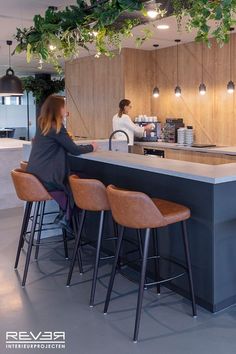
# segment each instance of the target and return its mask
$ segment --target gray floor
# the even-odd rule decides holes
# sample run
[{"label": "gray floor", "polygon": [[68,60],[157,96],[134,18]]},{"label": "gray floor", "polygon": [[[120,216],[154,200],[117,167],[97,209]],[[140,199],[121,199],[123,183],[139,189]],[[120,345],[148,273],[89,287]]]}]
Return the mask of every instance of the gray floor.
[{"label": "gray floor", "polygon": [[117,276],[113,298],[108,316],[104,316],[102,312],[110,265],[104,265],[100,270],[100,277],[97,289],[96,300],[97,305],[92,310],[88,306],[88,299],[91,283],[91,262],[92,256],[87,250],[84,255],[86,266],[84,275],[80,276],[77,269],[73,276],[73,286],[66,288],[65,284],[68,268],[68,261],[64,260],[61,246],[54,249],[41,249],[39,263],[32,261],[30,268],[27,286],[22,290],[20,283],[24,259],[22,254],[18,273],[13,270],[13,266],[22,213],[22,209],[13,209],[0,212],[0,353],[34,353],[38,350],[5,350],[5,332],[14,330],[21,331],[44,331],[51,330],[66,331],[66,350],[44,350],[43,353],[56,352],[71,354],[151,354],[155,353],[162,354],[228,354],[236,352],[236,307],[232,307],[225,311],[214,315],[198,307],[198,319],[191,318],[191,308],[190,303],[179,296],[163,288],[161,296],[157,297],[154,291],[146,291],[141,326],[139,344],[134,344],[131,340],[133,331],[137,291],[137,286],[121,276]]}]

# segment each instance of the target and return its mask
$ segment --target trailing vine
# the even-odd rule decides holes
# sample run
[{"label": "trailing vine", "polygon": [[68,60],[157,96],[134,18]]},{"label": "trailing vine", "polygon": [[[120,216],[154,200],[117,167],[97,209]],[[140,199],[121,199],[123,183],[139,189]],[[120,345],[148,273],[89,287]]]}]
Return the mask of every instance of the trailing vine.
[{"label": "trailing vine", "polygon": [[209,41],[211,37],[216,39],[217,43],[221,46],[225,43],[227,43],[229,39],[230,28],[236,24],[236,0],[187,0],[189,1],[181,0],[174,0],[173,2],[174,12],[176,16],[180,23],[184,15],[188,16],[187,27],[188,32],[194,29],[198,31],[195,38],[196,41],[204,41],[210,45],[210,41]]},{"label": "trailing vine", "polygon": [[[65,59],[72,59],[78,57],[81,49],[82,48],[90,50],[92,43],[96,50],[96,56],[104,55],[109,56],[114,56],[114,49],[121,49],[121,43],[123,39],[128,37],[133,36],[132,31],[134,27],[140,24],[142,16],[148,15],[146,5],[151,1],[139,0],[90,0],[89,5],[87,0],[77,0],[76,5],[66,7],[64,10],[58,11],[54,8],[48,8],[43,16],[39,15],[35,15],[34,20],[34,25],[29,28],[17,29],[15,37],[18,43],[15,49],[14,53],[26,52],[27,61],[29,62],[33,59],[37,59],[41,65],[45,62],[53,64],[58,72],[62,72],[60,62]],[[176,17],[180,28],[184,16],[188,16],[187,27],[187,31],[197,30],[196,40],[210,43],[209,38],[214,37],[220,46],[228,41],[230,27],[235,26],[236,10],[236,0],[172,0],[172,12]],[[135,40],[140,45],[151,36],[150,30],[145,30],[141,36]],[[155,5],[159,13],[159,16],[164,16],[166,11],[161,2],[157,1]]]},{"label": "trailing vine", "polygon": [[40,64],[47,62],[53,64],[57,71],[61,71],[60,59],[70,59],[78,56],[81,48],[89,49],[89,44],[94,43],[96,48],[97,56],[104,55],[113,56],[113,49],[120,49],[121,41],[123,38],[132,36],[132,29],[140,23],[138,17],[131,18],[127,18],[119,22],[119,26],[116,25],[116,20],[124,13],[144,10],[142,1],[126,0],[99,0],[101,1],[91,0],[90,6],[83,0],[77,0],[77,4],[73,6],[67,7],[62,11],[57,11],[51,7],[47,9],[44,16],[38,15],[34,16],[34,26],[22,29],[18,28],[15,38],[19,42],[15,49],[15,53],[20,53],[24,51],[27,53],[27,62],[30,62],[32,58],[39,60]]}]

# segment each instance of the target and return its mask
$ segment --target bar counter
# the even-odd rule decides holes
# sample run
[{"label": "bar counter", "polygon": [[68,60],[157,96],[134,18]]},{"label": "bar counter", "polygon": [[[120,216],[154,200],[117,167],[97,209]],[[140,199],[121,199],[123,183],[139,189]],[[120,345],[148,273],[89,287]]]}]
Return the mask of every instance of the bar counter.
[{"label": "bar counter", "polygon": [[[141,155],[106,151],[92,153],[78,157],[69,156],[70,164],[73,171],[85,173],[91,177],[101,179],[106,185],[113,184],[123,188],[145,192],[150,196],[165,199],[186,205],[191,209],[192,216],[188,223],[189,238],[191,251],[195,290],[198,304],[213,312],[216,312],[236,303],[236,190],[236,163],[227,164],[214,166],[189,162],[146,157]],[[171,256],[171,258],[180,262],[184,262],[180,225],[173,225],[168,228],[159,230],[160,249],[162,254]],[[171,285],[173,289],[186,296],[188,292],[186,277],[175,280]],[[175,266],[163,264],[160,272],[176,271]],[[95,224],[93,215],[93,222],[87,223],[88,232]],[[153,274],[153,268],[150,263],[149,271],[151,277]]]}]

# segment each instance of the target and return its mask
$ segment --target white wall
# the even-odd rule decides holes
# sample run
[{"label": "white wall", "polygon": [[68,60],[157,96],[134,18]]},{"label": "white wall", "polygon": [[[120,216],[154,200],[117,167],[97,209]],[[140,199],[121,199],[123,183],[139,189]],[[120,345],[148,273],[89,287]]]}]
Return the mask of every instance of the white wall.
[{"label": "white wall", "polygon": [[[22,98],[22,104],[20,105],[10,104],[12,105],[2,105],[1,98],[0,99],[0,128],[10,127],[15,128],[19,127],[23,127],[27,128],[27,103],[26,96],[25,94]],[[31,94],[29,94],[29,101],[30,123],[30,138],[34,137],[36,125],[36,112],[35,101]]]}]

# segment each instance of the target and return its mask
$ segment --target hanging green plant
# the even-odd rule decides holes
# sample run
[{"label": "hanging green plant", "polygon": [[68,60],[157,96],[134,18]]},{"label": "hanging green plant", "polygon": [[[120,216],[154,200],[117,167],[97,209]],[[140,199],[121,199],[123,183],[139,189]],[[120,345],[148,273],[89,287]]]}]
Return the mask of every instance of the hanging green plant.
[{"label": "hanging green plant", "polygon": [[[79,55],[81,47],[89,50],[90,45],[94,43],[96,50],[96,56],[104,55],[109,56],[114,56],[114,49],[121,49],[121,41],[125,38],[132,36],[132,29],[140,23],[140,16],[145,15],[145,8],[142,0],[137,1],[131,0],[91,0],[90,7],[85,0],[77,0],[77,4],[66,8],[62,11],[58,11],[52,8],[47,9],[44,16],[38,15],[34,16],[34,26],[22,29],[18,28],[15,38],[19,42],[15,49],[14,53],[26,52],[27,62],[29,62],[33,59],[37,59],[41,65],[44,62],[53,64],[57,71],[61,72],[60,60],[76,58]],[[165,10],[161,10],[159,4],[156,5],[160,16],[164,16]],[[143,41],[151,36],[146,30],[142,37]],[[137,42],[142,42],[138,37]],[[134,16],[129,16],[132,12]]]},{"label": "hanging green plant", "polygon": [[[52,63],[58,72],[62,71],[60,61],[76,58],[79,55],[81,48],[90,49],[92,43],[96,50],[96,56],[104,55],[109,56],[114,56],[114,49],[121,49],[121,43],[124,38],[133,36],[132,32],[133,28],[142,22],[142,17],[147,15],[147,10],[146,5],[152,1],[141,0],[136,1],[132,0],[90,0],[90,4],[85,0],[77,0],[76,5],[70,6],[59,12],[53,8],[47,9],[44,16],[38,15],[34,16],[34,25],[29,28],[18,29],[15,37],[18,42],[14,52],[17,53],[26,52],[27,60],[29,62],[33,59],[37,59],[41,66],[43,62]],[[197,31],[196,40],[208,42],[210,37],[216,38],[217,42],[222,45],[228,41],[230,28],[236,23],[236,0],[174,0],[171,2],[172,12],[176,17],[180,28],[184,16],[188,16],[187,29],[190,31],[194,29]],[[170,1],[157,2],[153,1],[155,5],[160,17],[172,13],[163,7]],[[146,30],[136,41],[140,45],[151,36],[150,30]]]},{"label": "hanging green plant", "polygon": [[33,96],[35,99],[37,104],[41,102],[46,97],[52,94],[58,93],[64,90],[65,88],[65,83],[64,79],[60,79],[56,80],[37,78],[30,76],[21,79],[23,83],[23,87],[26,92],[32,92]]},{"label": "hanging green plant", "polygon": [[236,24],[236,0],[187,0],[189,1],[181,0],[174,0],[173,3],[174,12],[180,26],[183,17],[188,15],[188,19],[186,29],[189,31],[196,30],[197,32],[195,39],[197,41],[203,41],[210,45],[210,37],[215,38],[218,44],[222,46],[229,41],[230,28]]}]

